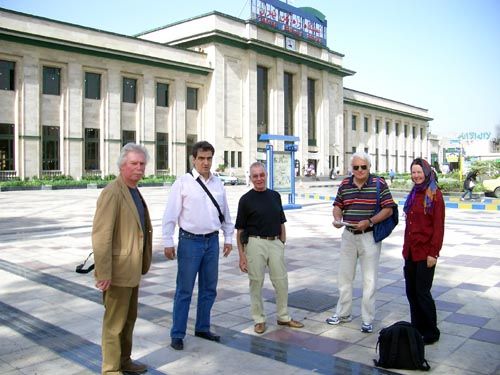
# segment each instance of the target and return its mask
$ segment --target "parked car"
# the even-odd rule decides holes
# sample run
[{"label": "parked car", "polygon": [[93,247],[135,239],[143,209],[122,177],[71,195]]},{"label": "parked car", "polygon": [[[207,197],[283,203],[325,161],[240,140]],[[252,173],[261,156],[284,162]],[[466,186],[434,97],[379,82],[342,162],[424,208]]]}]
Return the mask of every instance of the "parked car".
[{"label": "parked car", "polygon": [[238,180],[236,177],[225,174],[218,172],[214,172],[213,174],[219,178],[223,183],[225,185],[236,185],[238,184]]},{"label": "parked car", "polygon": [[500,198],[500,176],[495,179],[491,179],[485,180],[482,182],[485,192],[489,193],[493,193],[493,194],[496,198]]}]

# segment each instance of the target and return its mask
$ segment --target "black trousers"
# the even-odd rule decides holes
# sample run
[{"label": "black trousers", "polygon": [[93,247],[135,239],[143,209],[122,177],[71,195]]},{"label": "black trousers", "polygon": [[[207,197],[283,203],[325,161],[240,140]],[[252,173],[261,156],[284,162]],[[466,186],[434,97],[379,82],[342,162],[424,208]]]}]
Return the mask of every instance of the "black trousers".
[{"label": "black trousers", "polygon": [[432,343],[439,340],[440,332],[437,326],[437,316],[435,303],[431,293],[431,289],[434,275],[435,267],[427,268],[427,261],[419,261],[405,260],[404,273],[406,285],[406,294],[410,306],[411,322],[422,335],[425,343]]}]

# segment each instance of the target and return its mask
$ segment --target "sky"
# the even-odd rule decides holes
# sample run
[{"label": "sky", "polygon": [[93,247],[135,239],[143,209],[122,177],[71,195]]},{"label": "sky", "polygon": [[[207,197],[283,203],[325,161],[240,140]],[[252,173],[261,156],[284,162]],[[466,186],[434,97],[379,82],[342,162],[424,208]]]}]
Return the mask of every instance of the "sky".
[{"label": "sky", "polygon": [[[327,17],[327,47],[344,55],[343,66],[357,73],[343,79],[345,87],[409,104],[429,110],[431,132],[443,136],[454,137],[463,133],[491,133],[491,137],[500,137],[500,0],[289,0],[288,4],[298,7],[314,7]],[[75,0],[70,3],[66,0],[0,0],[0,7],[34,15],[131,36],[135,34],[201,15],[215,10],[245,20],[250,18],[250,0],[186,0],[179,2],[168,0]]]}]

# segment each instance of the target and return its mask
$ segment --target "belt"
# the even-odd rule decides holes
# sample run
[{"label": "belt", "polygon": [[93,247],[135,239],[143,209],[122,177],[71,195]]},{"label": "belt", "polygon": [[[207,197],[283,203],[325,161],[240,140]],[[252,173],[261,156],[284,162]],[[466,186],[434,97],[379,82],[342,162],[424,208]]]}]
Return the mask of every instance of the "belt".
[{"label": "belt", "polygon": [[210,238],[210,237],[218,235],[219,232],[217,231],[205,234],[194,234],[185,230],[181,228],[180,227],[180,232],[190,236],[201,238]]},{"label": "belt", "polygon": [[350,232],[355,235],[360,234],[361,234],[373,231],[373,227],[370,227],[364,230],[365,231],[360,230],[356,230],[352,228],[346,226],[346,228],[344,228]]},{"label": "belt", "polygon": [[249,235],[249,237],[260,238],[260,239],[271,240],[275,240],[279,239],[279,236],[265,236],[253,235]]}]

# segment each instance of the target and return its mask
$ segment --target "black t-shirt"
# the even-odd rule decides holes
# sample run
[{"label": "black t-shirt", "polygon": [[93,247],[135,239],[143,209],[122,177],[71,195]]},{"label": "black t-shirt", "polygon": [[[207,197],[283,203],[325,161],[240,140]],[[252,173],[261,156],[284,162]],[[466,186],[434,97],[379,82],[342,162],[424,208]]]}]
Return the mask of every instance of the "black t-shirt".
[{"label": "black t-shirt", "polygon": [[143,201],[137,188],[132,188],[128,187],[134,202],[137,208],[142,228],[144,234],[146,230],[145,227],[145,210]]},{"label": "black t-shirt", "polygon": [[267,189],[261,192],[252,189],[240,198],[235,226],[236,229],[245,229],[249,235],[268,236],[279,236],[281,231],[281,225],[287,221],[283,209],[280,194],[273,190]]}]

